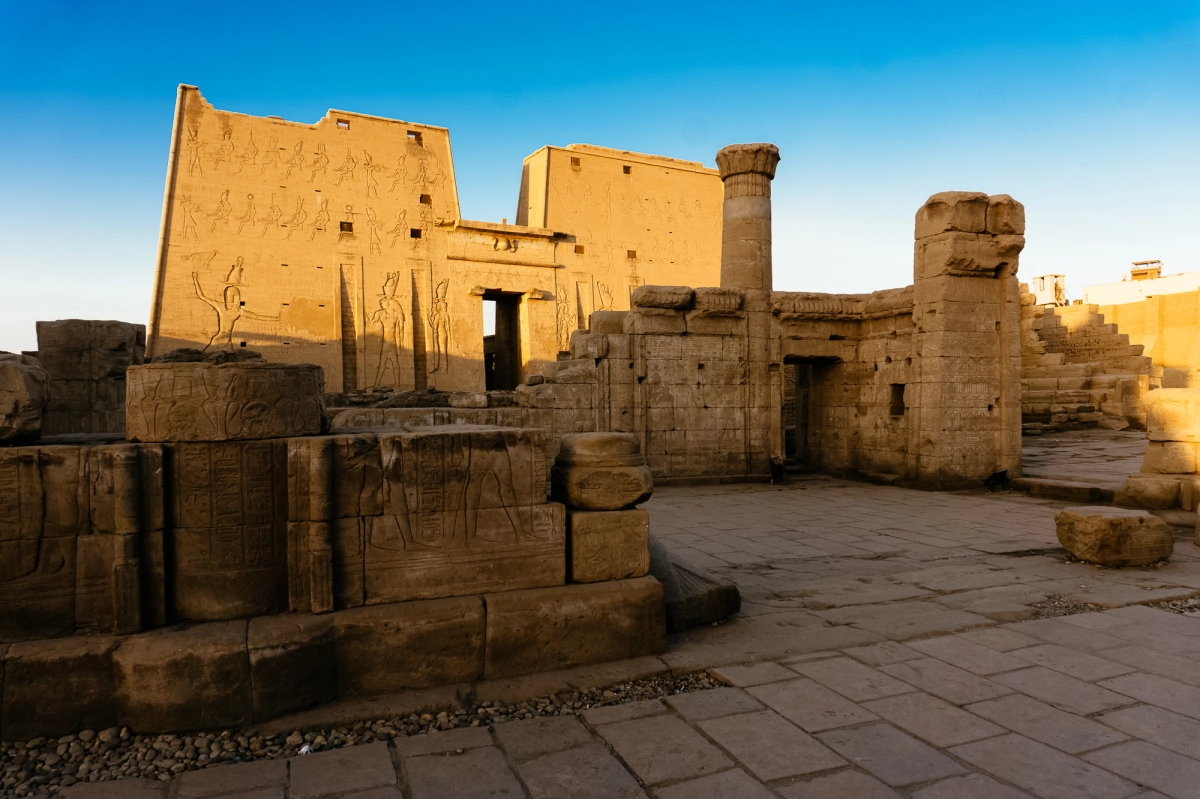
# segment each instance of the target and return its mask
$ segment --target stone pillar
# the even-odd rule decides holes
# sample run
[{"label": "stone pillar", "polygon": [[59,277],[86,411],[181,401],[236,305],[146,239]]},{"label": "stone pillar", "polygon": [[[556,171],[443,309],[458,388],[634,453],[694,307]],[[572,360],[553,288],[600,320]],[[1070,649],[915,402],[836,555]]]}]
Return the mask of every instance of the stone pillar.
[{"label": "stone pillar", "polygon": [[724,186],[721,271],[721,287],[770,291],[772,287],[771,183],[780,157],[777,146],[767,143],[729,145],[717,153],[716,160]]},{"label": "stone pillar", "polygon": [[1019,255],[1024,245],[1024,207],[1009,196],[967,192],[945,192],[931,196],[916,215],[913,308],[916,393],[910,425],[909,476],[935,490],[979,484],[995,472],[1006,471],[1009,478],[1020,476],[1021,451],[1020,358],[1019,342],[1020,296],[1016,276]]}]

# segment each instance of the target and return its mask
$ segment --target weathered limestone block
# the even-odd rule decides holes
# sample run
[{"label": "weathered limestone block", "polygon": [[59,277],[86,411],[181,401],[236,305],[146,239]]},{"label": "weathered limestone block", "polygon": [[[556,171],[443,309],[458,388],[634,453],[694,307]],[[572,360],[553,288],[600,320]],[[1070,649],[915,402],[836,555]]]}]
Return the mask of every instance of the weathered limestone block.
[{"label": "weathered limestone block", "polygon": [[735,584],[717,579],[706,571],[691,564],[666,548],[657,536],[649,534],[650,574],[663,585],[665,614],[667,631],[673,633],[682,632],[695,627],[706,626],[735,614],[740,610],[740,592]]},{"label": "weathered limestone block", "polygon": [[[930,278],[940,276],[992,277],[997,275],[1003,267],[1013,267],[1025,244],[1025,237],[1016,235],[981,235],[969,233],[949,232],[917,240],[919,272],[918,278]],[[930,320],[922,320],[923,325]]]},{"label": "weathered limestone block", "polygon": [[329,429],[325,414],[323,369],[307,364],[287,364],[250,361],[216,365],[209,363],[154,363],[131,367],[127,374],[127,437],[134,441],[231,441],[318,435]]},{"label": "weathered limestone block", "polygon": [[[1025,234],[1025,210],[1023,204],[1006,194],[993,195],[988,198],[987,221],[987,232],[1002,235],[1006,234],[1021,235]],[[1024,305],[1024,296],[1020,300]]]},{"label": "weathered limestone block", "polygon": [[545,434],[541,430],[459,425],[413,429],[379,436],[384,478],[384,514],[365,519],[363,569],[366,604],[475,594],[487,591],[565,584],[565,512],[561,505],[546,502]]},{"label": "weathered limestone block", "polygon": [[627,311],[595,311],[589,318],[589,333],[609,335],[624,333],[624,320],[628,313]]},{"label": "weathered limestone block", "polygon": [[[1152,441],[1148,442],[1141,471],[1146,473],[1167,474],[1190,474],[1197,471],[1196,444],[1191,442],[1169,441]],[[1085,414],[1080,414],[1081,421]]]},{"label": "weathered limestone block", "polygon": [[687,309],[692,305],[694,294],[692,288],[685,286],[665,286],[643,285],[635,289],[631,297],[631,305],[635,308],[654,308],[680,310]]},{"label": "weathered limestone block", "polygon": [[113,655],[119,723],[140,732],[217,728],[244,725],[253,719],[253,702],[247,643],[247,621],[201,624],[187,629],[149,632],[124,639]]},{"label": "weathered limestone block", "polygon": [[86,510],[81,510],[80,501],[86,502],[84,449],[72,446],[0,448],[0,641],[19,641],[69,635],[75,630],[76,538],[88,529]]},{"label": "weathered limestone block", "polygon": [[631,507],[648,499],[653,492],[653,479],[635,435],[624,433],[581,433],[563,436],[551,477],[553,499],[576,509],[589,510],[619,510]]},{"label": "weathered limestone block", "polygon": [[666,647],[662,586],[650,576],[634,579],[490,594],[483,598],[486,605],[486,651],[484,679],[495,679],[658,653]]},{"label": "weathered limestone block", "polygon": [[538,385],[520,385],[516,387],[515,394],[518,405],[528,408],[562,408],[591,409],[595,389],[594,384],[563,384],[546,382]]},{"label": "weathered limestone block", "polygon": [[1180,489],[1179,502],[1181,509],[1188,511],[1196,511],[1200,505],[1200,475],[1183,475],[1179,476],[1179,485]]},{"label": "weathered limestone block", "polygon": [[1170,526],[1163,520],[1145,511],[1101,506],[1087,506],[1066,509],[1055,515],[1057,537],[1064,548],[1081,560],[1112,567],[1145,565],[1167,559],[1172,554],[1173,538]]},{"label": "weathered limestone block", "polygon": [[1179,476],[1155,475],[1138,473],[1129,476],[1120,488],[1114,494],[1114,504],[1126,507],[1156,509],[1168,509],[1176,507],[1179,503],[1180,491],[1180,480]]},{"label": "weathered limestone block", "polygon": [[334,625],[332,616],[316,616],[296,613],[277,616],[261,617],[250,620],[247,639],[254,719],[262,721],[332,700],[337,692]]},{"label": "weathered limestone block", "polygon": [[646,308],[636,308],[625,316],[624,323],[624,332],[631,335],[677,335],[686,332],[686,317],[683,311],[661,308],[648,307]]},{"label": "weathered limestone block", "polygon": [[1200,442],[1200,389],[1170,388],[1161,388],[1147,393],[1143,400],[1146,416],[1147,433],[1150,441],[1167,441]]},{"label": "weathered limestone block", "polygon": [[40,735],[56,736],[82,729],[104,729],[116,723],[112,658],[118,640],[110,636],[95,635],[62,638],[13,644],[7,651],[4,667],[1,741],[29,740]]},{"label": "weathered limestone block", "polygon": [[950,231],[968,233],[983,233],[987,229],[988,195],[978,192],[949,191],[933,194],[917,212],[915,238],[919,239]]},{"label": "weathered limestone block", "polygon": [[337,641],[337,678],[339,695],[382,693],[409,688],[426,687],[478,680],[484,671],[485,614],[483,601],[476,596],[399,603],[341,611],[334,616]]},{"label": "weathered limestone block", "polygon": [[571,354],[573,359],[588,359],[597,360],[609,355],[609,336],[593,332],[575,331],[571,337]]},{"label": "weathered limestone block", "polygon": [[712,287],[701,287],[694,290],[694,308],[696,313],[701,313],[712,316],[737,314],[741,309],[744,297],[744,291],[736,288]]},{"label": "weathered limestone block", "polygon": [[646,510],[633,509],[620,511],[570,511],[567,515],[568,533],[569,581],[579,583],[584,583],[640,577],[645,575],[649,568],[648,538],[649,534],[649,514]]},{"label": "weathered limestone block", "polygon": [[20,444],[35,441],[42,433],[43,416],[50,398],[50,378],[38,359],[27,356],[0,352],[0,445]]},{"label": "weathered limestone block", "polygon": [[454,392],[448,399],[450,407],[457,408],[487,408],[489,403],[486,392]]},{"label": "weathered limestone block", "polygon": [[129,367],[141,363],[144,356],[145,326],[112,320],[73,320],[40,321],[36,323],[39,357],[47,361],[47,370],[55,380],[96,380],[122,376]]},{"label": "weathered limestone block", "polygon": [[171,499],[166,536],[171,557],[169,568],[174,577],[173,614],[176,619],[213,621],[279,613],[288,609],[287,566],[287,440],[267,441],[168,444],[163,447],[168,454],[167,485]]},{"label": "weathered limestone block", "polygon": [[586,384],[591,385],[596,382],[596,366],[595,361],[589,358],[550,362],[543,368],[543,375],[547,382],[563,384]]}]

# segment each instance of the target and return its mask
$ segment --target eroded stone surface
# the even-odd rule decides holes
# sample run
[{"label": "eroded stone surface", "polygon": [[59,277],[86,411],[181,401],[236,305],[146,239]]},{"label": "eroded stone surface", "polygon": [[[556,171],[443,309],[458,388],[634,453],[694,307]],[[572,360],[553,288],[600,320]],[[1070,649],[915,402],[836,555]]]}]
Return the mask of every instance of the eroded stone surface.
[{"label": "eroded stone surface", "polygon": [[0,445],[28,443],[35,440],[42,434],[43,416],[50,399],[50,378],[37,358],[9,353],[0,353]]},{"label": "eroded stone surface", "polygon": [[1081,560],[1108,566],[1140,566],[1164,560],[1171,555],[1174,541],[1170,526],[1165,521],[1144,511],[1101,506],[1067,508],[1055,515],[1056,531],[1059,540],[1066,549]]}]

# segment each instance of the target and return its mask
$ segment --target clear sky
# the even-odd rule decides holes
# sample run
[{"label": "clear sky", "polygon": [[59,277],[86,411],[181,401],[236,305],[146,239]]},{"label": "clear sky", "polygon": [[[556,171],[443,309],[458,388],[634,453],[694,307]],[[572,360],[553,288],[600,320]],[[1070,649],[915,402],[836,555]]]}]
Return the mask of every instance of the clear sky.
[{"label": "clear sky", "polygon": [[1200,183],[1200,2],[1021,0],[1009,2],[630,3],[178,3],[0,0],[0,350],[35,349],[35,320],[74,317],[146,321],[177,83],[192,83],[220,109],[313,123],[330,107],[450,127],[463,216],[484,220],[514,219],[522,157],[543,145],[585,142],[712,163],[717,148],[736,141],[772,141],[783,153],[774,186],[775,288],[861,293],[911,283],[912,215],[930,193],[955,189],[1011,194],[1026,204],[1029,232],[1020,275],[1064,272],[1076,297],[1086,284],[1119,280],[1132,260],[1162,258],[1168,272],[1200,270],[1196,193]]}]

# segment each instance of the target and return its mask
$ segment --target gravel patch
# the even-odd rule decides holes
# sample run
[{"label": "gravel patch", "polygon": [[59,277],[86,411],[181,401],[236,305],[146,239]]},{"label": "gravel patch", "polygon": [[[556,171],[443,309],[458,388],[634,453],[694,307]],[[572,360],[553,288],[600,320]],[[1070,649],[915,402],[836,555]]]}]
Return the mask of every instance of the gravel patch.
[{"label": "gravel patch", "polygon": [[152,736],[137,735],[126,728],[112,728],[101,731],[88,730],[54,739],[38,738],[30,741],[0,742],[0,796],[26,797],[57,793],[60,788],[82,782],[97,782],[137,777],[168,780],[178,773],[227,764],[284,758],[315,752],[463,727],[492,726],[506,722],[542,716],[574,715],[591,708],[627,703],[710,689],[721,686],[704,671],[677,677],[655,678],[551,695],[511,704],[493,702],[473,703],[436,713],[360,721],[352,725],[259,737],[238,729]]},{"label": "gravel patch", "polygon": [[1149,607],[1165,610],[1184,615],[1195,615],[1200,614],[1200,596],[1189,598],[1152,603],[1148,603]]},{"label": "gravel patch", "polygon": [[1069,599],[1066,595],[1051,594],[1042,602],[1036,603],[1031,606],[1034,612],[1033,618],[1050,618],[1090,612],[1098,612],[1105,609],[1095,604],[1081,602]]}]

